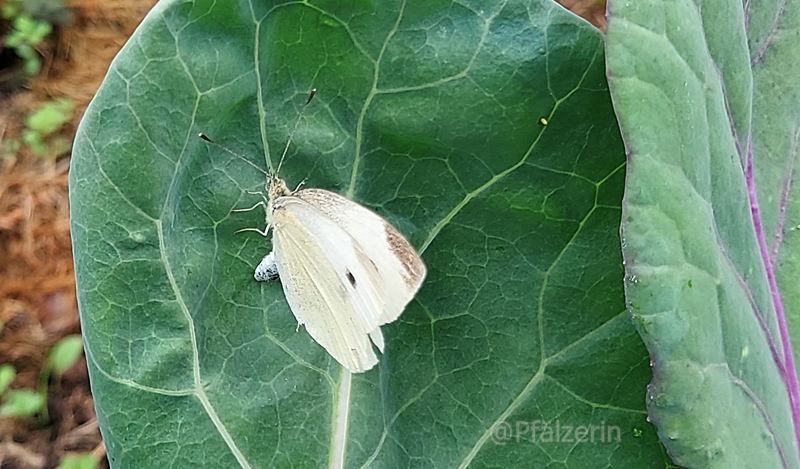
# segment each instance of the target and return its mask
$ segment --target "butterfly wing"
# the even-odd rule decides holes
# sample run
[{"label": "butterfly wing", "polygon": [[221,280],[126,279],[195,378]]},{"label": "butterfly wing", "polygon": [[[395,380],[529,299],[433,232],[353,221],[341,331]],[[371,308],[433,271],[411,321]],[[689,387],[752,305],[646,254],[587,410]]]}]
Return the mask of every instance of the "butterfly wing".
[{"label": "butterfly wing", "polygon": [[307,202],[332,220],[352,238],[357,250],[365,256],[375,268],[364,272],[372,290],[379,292],[383,305],[370,310],[373,315],[369,319],[379,325],[395,321],[419,289],[426,275],[426,267],[417,252],[405,238],[387,221],[367,208],[335,193],[321,189],[304,189],[292,195]]},{"label": "butterfly wing", "polygon": [[[286,205],[306,204],[291,197],[281,197],[284,205],[276,206],[272,215],[273,231],[273,253],[285,295],[290,307],[298,322],[305,326],[310,335],[340,363],[352,372],[363,372],[373,367],[379,361],[370,343],[368,327],[357,313],[353,301],[353,297],[342,280],[342,275],[329,259],[330,254],[312,233],[320,234],[336,225],[321,217],[312,217],[300,210],[287,210]],[[339,229],[326,233],[339,242],[347,242],[346,233]],[[294,212],[300,211],[300,219]]]},{"label": "butterfly wing", "polygon": [[384,344],[380,326],[396,319],[421,285],[426,272],[424,264],[411,246],[396,230],[377,214],[345,198],[321,189],[307,189],[277,199],[273,206],[274,245],[275,259],[287,299],[298,321],[305,325],[312,337],[343,365],[356,372],[371,368],[378,361],[366,336],[383,352]]}]

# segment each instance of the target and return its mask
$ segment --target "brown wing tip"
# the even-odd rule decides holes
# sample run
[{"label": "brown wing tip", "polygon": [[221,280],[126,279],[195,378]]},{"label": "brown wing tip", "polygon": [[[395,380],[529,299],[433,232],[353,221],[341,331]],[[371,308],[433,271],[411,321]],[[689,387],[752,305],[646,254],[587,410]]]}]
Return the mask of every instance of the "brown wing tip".
[{"label": "brown wing tip", "polygon": [[410,290],[415,291],[420,287],[427,273],[426,267],[420,256],[407,240],[397,231],[390,225],[386,223],[385,228],[388,244],[392,252],[400,262],[403,268],[403,279]]}]

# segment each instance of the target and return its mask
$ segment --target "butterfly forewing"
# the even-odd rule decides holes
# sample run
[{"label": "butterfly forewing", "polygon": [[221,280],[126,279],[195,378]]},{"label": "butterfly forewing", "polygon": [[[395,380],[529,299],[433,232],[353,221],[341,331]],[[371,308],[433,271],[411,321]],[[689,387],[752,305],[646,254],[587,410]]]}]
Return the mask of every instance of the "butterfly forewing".
[{"label": "butterfly forewing", "polygon": [[[334,267],[339,279],[345,287],[357,315],[361,319],[365,330],[379,336],[380,332],[379,326],[383,323],[379,319],[386,307],[387,295],[377,267],[352,236],[316,206],[296,197],[292,196],[279,199],[275,207],[289,212],[309,231],[309,235],[321,246],[328,260]],[[382,336],[376,344],[382,349]]]},{"label": "butterfly forewing", "polygon": [[333,192],[320,189],[306,189],[297,192],[292,195],[307,202],[333,221],[345,231],[376,268],[374,276],[369,279],[376,285],[382,285],[385,306],[382,311],[375,311],[379,316],[375,317],[379,325],[395,321],[421,286],[426,274],[426,267],[417,253],[407,240],[391,225],[384,219],[370,210]]},{"label": "butterfly forewing", "polygon": [[351,296],[321,244],[310,233],[325,228],[325,223],[313,223],[310,227],[301,223],[293,214],[286,210],[276,209],[272,219],[275,227],[273,239],[275,258],[284,292],[290,307],[298,322],[304,325],[314,340],[321,345],[338,361],[352,372],[362,372],[371,368],[378,361],[368,335],[370,331],[356,312]]}]

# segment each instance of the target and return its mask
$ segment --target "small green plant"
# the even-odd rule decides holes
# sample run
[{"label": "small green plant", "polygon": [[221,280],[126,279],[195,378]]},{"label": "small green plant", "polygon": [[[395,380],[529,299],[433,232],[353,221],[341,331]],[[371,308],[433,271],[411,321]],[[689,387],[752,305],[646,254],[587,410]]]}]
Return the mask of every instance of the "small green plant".
[{"label": "small green plant", "polygon": [[55,24],[61,24],[69,20],[69,12],[62,4],[60,0],[7,0],[0,10],[0,15],[12,23],[12,30],[5,35],[3,42],[5,46],[14,49],[15,53],[23,60],[23,70],[30,75],[37,75],[41,69],[41,59],[37,50],[40,45],[51,33]]},{"label": "small green plant", "polygon": [[37,19],[48,22],[53,25],[59,25],[67,23],[70,19],[71,15],[69,9],[65,7],[63,0],[6,0],[3,5],[0,11],[5,18],[12,18],[21,14],[25,14]]},{"label": "small green plant", "polygon": [[69,455],[62,458],[57,469],[96,469],[99,465],[99,461],[90,453],[81,453],[83,454]]},{"label": "small green plant", "polygon": [[22,141],[39,156],[52,156],[57,157],[67,152],[71,146],[69,140],[59,137],[49,138],[59,130],[70,120],[74,104],[70,99],[62,98],[47,103],[26,118],[26,128],[22,136]]},{"label": "small green plant", "polygon": [[0,366],[0,395],[2,399],[0,406],[0,417],[27,417],[46,412],[47,387],[51,374],[60,375],[77,362],[83,350],[82,341],[80,335],[70,335],[62,339],[52,347],[39,377],[39,383],[36,390],[28,389],[19,389],[9,390],[8,387],[16,376],[16,371],[12,365],[6,364]]},{"label": "small green plant", "polygon": [[26,73],[30,75],[37,75],[41,69],[41,60],[36,49],[41,43],[52,31],[52,25],[44,21],[37,20],[27,15],[20,15],[12,19],[13,29],[5,37],[5,42],[6,46],[13,48],[18,56],[23,59],[24,63],[23,67]]},{"label": "small green plant", "polygon": [[0,395],[2,395],[16,376],[16,372],[12,365],[5,364],[0,366]]}]

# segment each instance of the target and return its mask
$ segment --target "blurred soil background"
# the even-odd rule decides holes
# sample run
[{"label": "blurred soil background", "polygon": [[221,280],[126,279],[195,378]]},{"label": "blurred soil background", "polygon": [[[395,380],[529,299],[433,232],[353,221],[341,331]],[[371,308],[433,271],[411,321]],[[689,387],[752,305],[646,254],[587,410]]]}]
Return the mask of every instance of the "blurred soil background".
[{"label": "blurred soil background", "polygon": [[[10,19],[0,17],[0,366],[11,365],[16,372],[3,393],[3,379],[0,375],[0,469],[83,469],[108,466],[90,391],[86,364],[83,356],[63,373],[49,373],[48,357],[54,345],[64,338],[80,333],[70,238],[68,192],[69,151],[78,123],[106,73],[110,62],[157,0],[4,0],[0,0],[0,9],[14,1],[18,4],[57,4],[67,16],[46,19],[53,22],[53,30],[33,48],[41,67],[35,74],[25,70],[26,62],[9,43],[8,34],[16,27]],[[56,129],[44,137],[43,156],[26,143],[26,131],[31,128],[30,116],[47,104],[62,102],[66,98],[70,104],[60,111],[66,116]],[[31,417],[4,417],[2,405],[8,404],[10,391],[37,390],[46,397],[46,404]],[[563,5],[603,30],[605,0],[559,0]]]}]

